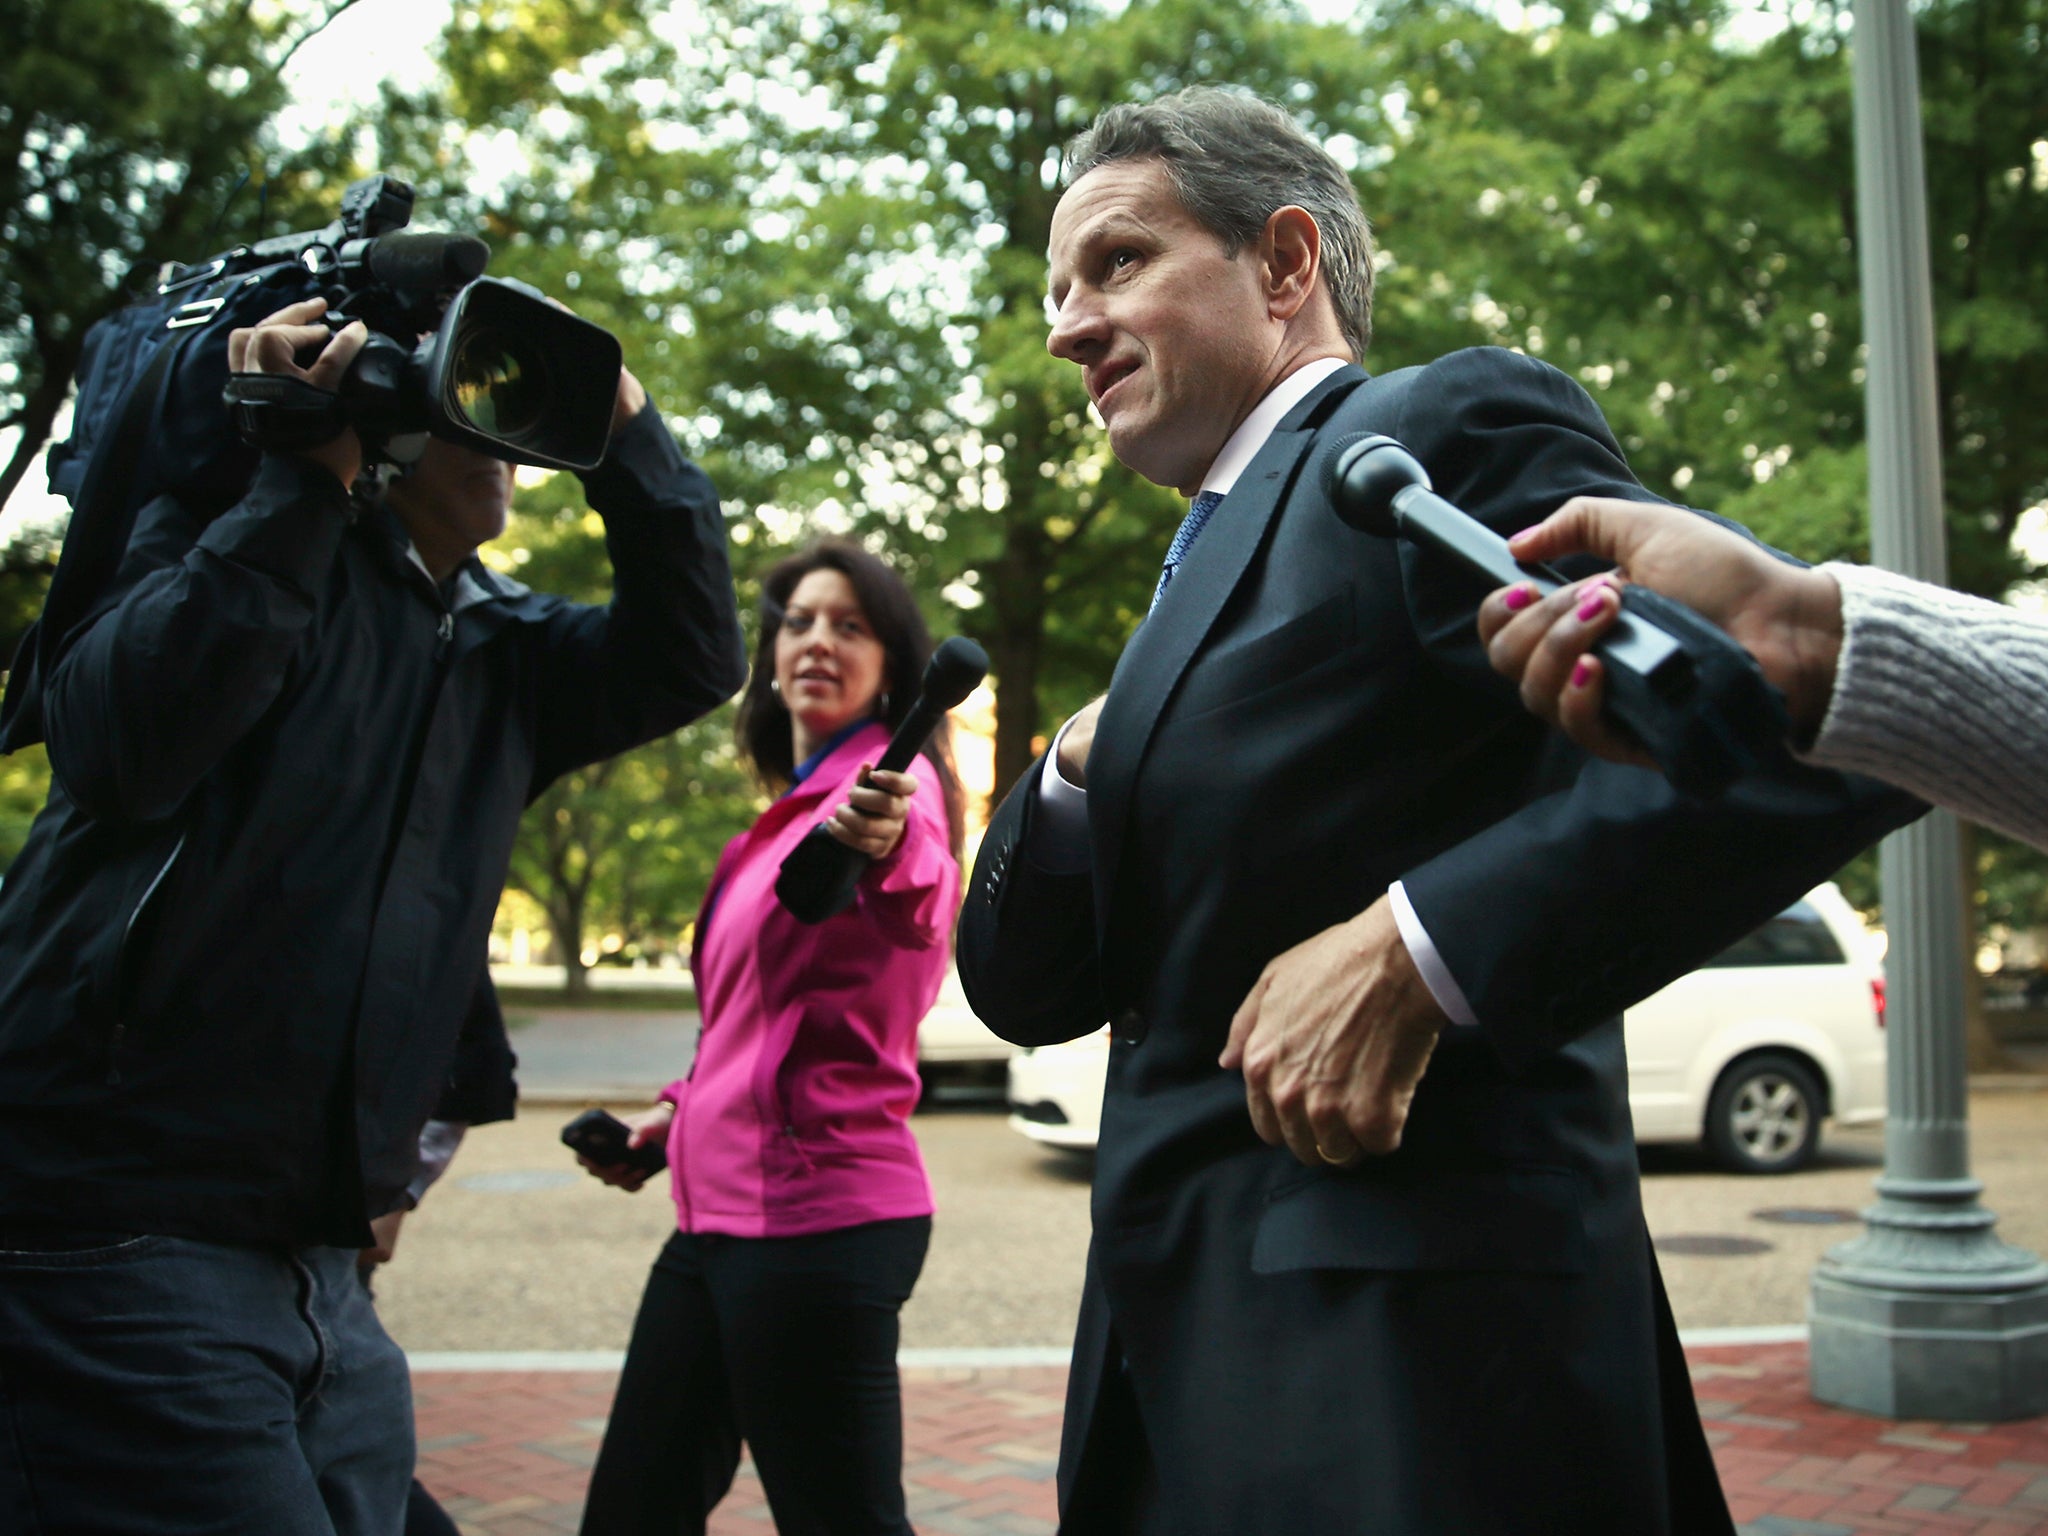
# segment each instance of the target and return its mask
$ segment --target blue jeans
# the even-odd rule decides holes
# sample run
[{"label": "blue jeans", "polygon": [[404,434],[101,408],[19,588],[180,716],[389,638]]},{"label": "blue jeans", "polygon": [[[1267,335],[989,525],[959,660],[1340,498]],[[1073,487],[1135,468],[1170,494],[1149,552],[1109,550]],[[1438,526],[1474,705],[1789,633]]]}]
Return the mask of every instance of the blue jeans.
[{"label": "blue jeans", "polygon": [[14,1232],[0,1226],[0,1530],[31,1536],[242,1536],[400,1536],[414,1457],[411,1390],[405,1357],[383,1330],[355,1273],[355,1253],[333,1248],[269,1252],[168,1237]]}]

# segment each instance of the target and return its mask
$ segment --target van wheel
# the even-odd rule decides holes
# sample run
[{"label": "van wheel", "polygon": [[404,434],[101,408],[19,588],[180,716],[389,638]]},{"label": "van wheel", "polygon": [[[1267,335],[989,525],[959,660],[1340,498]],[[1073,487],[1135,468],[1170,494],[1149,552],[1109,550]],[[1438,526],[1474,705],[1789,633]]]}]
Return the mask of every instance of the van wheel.
[{"label": "van wheel", "polygon": [[1819,1146],[1822,1094],[1812,1072],[1799,1062],[1782,1055],[1761,1055],[1739,1062],[1725,1071],[1710,1098],[1705,1139],[1719,1161],[1736,1172],[1777,1175],[1803,1168],[1813,1160]]}]

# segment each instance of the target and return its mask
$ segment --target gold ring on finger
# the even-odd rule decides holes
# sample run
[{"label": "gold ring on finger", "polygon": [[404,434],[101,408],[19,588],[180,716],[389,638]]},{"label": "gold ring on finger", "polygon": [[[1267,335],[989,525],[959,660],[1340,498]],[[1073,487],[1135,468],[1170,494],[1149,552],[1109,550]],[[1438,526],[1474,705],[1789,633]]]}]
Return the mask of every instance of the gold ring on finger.
[{"label": "gold ring on finger", "polygon": [[1319,1156],[1326,1164],[1336,1167],[1346,1166],[1350,1159],[1349,1153],[1342,1156],[1334,1155],[1317,1142],[1316,1149]]}]

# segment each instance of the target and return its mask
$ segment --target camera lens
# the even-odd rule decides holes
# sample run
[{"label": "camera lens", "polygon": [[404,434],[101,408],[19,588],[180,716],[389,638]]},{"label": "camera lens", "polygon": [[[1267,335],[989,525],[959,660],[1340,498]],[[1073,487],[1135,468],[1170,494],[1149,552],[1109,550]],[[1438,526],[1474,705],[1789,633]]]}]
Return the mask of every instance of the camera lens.
[{"label": "camera lens", "polygon": [[547,374],[543,357],[493,329],[480,329],[462,338],[449,375],[455,405],[477,430],[502,441],[514,439],[531,430],[542,417],[547,398]]}]

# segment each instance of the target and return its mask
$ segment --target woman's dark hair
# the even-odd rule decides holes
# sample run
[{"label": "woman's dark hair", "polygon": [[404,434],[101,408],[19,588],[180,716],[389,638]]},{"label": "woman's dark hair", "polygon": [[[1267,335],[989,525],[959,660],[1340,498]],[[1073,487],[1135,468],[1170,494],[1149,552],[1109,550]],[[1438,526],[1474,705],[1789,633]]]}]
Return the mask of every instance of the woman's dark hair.
[{"label": "woman's dark hair", "polygon": [[[760,621],[751,674],[737,709],[736,732],[740,748],[763,785],[777,793],[789,785],[795,765],[792,719],[784,703],[771,686],[775,676],[775,645],[789,598],[804,577],[822,568],[844,575],[885,654],[884,683],[886,706],[876,714],[892,731],[912,709],[933,644],[921,612],[905,583],[887,564],[853,542],[827,538],[775,564],[761,582]],[[948,724],[942,720],[924,750],[943,784],[950,845],[957,860],[964,840],[961,792],[950,760]]]}]

